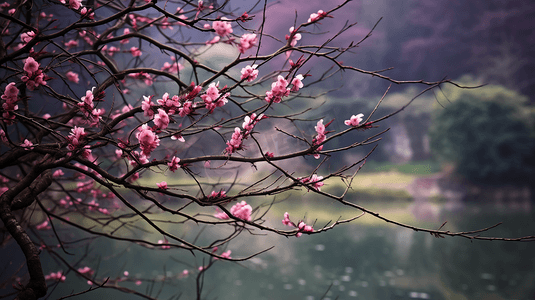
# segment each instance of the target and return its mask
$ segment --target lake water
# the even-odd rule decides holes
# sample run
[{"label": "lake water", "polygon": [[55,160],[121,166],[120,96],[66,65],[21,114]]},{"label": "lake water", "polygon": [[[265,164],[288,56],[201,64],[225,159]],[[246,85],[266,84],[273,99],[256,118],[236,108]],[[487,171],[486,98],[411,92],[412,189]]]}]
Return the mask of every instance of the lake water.
[{"label": "lake water", "polygon": [[[324,234],[287,238],[272,235],[254,236],[244,234],[229,244],[233,257],[245,256],[274,244],[275,248],[248,261],[239,263],[217,261],[203,276],[203,299],[301,299],[306,300],[337,299],[535,299],[535,242],[506,242],[472,241],[458,237],[436,238],[428,234],[400,228],[372,220],[371,215],[348,225],[344,225]],[[99,276],[109,276],[112,282],[121,277],[126,269],[129,273],[128,279],[115,284],[149,293],[159,299],[194,299],[198,266],[207,264],[207,258],[180,250],[149,250],[140,246],[98,239],[89,244],[93,250],[86,256],[65,256],[68,260],[99,269]],[[504,224],[483,235],[516,237],[535,234],[535,212],[530,208],[504,205],[470,206],[447,210],[443,204],[407,203],[387,204],[377,204],[385,212],[394,211],[392,217],[407,223],[435,228],[448,221],[445,230],[464,231],[488,227],[500,221]],[[50,299],[87,289],[89,285],[71,273],[67,273],[67,281],[54,288]],[[134,295],[121,294],[112,289],[100,289],[73,299],[137,299]],[[58,266],[57,260],[43,252],[43,266],[47,272],[67,269]],[[221,233],[206,230],[199,238],[209,240]],[[186,277],[181,274],[185,268],[191,273]],[[134,283],[138,280],[142,281],[139,286]]]}]

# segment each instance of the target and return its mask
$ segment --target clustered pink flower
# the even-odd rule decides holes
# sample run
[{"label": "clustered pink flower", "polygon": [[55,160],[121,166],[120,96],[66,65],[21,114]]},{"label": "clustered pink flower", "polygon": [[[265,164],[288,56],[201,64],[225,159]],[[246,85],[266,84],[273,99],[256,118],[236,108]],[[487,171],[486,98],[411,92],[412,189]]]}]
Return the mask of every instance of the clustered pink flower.
[{"label": "clustered pink flower", "polygon": [[159,108],[158,110],[158,114],[155,115],[153,120],[158,129],[163,130],[167,128],[169,124],[170,120],[168,115],[163,109]]},{"label": "clustered pink flower", "polygon": [[240,44],[238,45],[238,49],[240,52],[241,53],[245,53],[245,51],[253,47],[257,42],[257,38],[256,34],[252,34],[246,33],[240,38]]},{"label": "clustered pink flower", "polygon": [[71,151],[73,151],[79,148],[80,148],[82,140],[86,135],[84,127],[80,127],[74,126],[68,138],[69,142],[67,146],[67,148]]},{"label": "clustered pink flower", "polygon": [[[19,90],[16,86],[14,82],[12,82],[7,85],[1,98],[4,102],[2,105],[3,111],[2,116],[7,124],[11,124],[11,120],[15,119],[15,115],[12,112],[18,109],[18,105],[16,105],[18,98]],[[5,139],[5,131],[2,138]],[[5,141],[7,142],[7,138]]]},{"label": "clustered pink flower", "polygon": [[155,105],[151,102],[152,96],[146,97],[148,96],[143,96],[144,99],[142,103],[142,110],[144,111],[144,115],[150,117],[152,117],[154,114],[154,110],[153,112],[152,107]]},{"label": "clustered pink flower", "polygon": [[32,91],[41,85],[46,85],[47,83],[45,80],[44,74],[41,69],[39,69],[40,65],[34,58],[30,56],[25,61],[24,70],[27,74],[23,76],[22,75],[21,80],[26,83],[27,88]]},{"label": "clustered pink flower", "polygon": [[156,149],[159,145],[159,138],[147,124],[144,124],[139,130],[137,134],[136,133],[136,137],[139,141],[141,150],[142,150],[142,154],[147,155],[145,156],[149,157],[152,151]]},{"label": "clustered pink flower", "polygon": [[66,280],[66,276],[64,276],[62,271],[55,272],[57,273],[52,272],[48,275],[45,275],[45,280],[52,280],[64,282]]},{"label": "clustered pink flower", "polygon": [[303,232],[312,232],[314,231],[313,227],[308,225],[302,221],[299,222],[298,225],[296,225],[290,220],[288,211],[284,213],[284,218],[282,221],[283,224],[289,226],[295,227],[299,229],[297,233],[296,232],[296,237],[300,237],[301,236]]},{"label": "clustered pink flower", "polygon": [[302,82],[302,81],[304,78],[302,74],[298,74],[294,79],[293,78],[291,83],[292,85],[291,91],[293,92],[296,92],[304,86]]},{"label": "clustered pink flower", "polygon": [[101,117],[105,113],[105,109],[95,109],[93,101],[101,100],[103,96],[103,93],[99,94],[99,96],[95,95],[95,87],[93,87],[92,90],[87,90],[85,96],[81,97],[82,102],[78,103],[80,109],[86,118],[88,118],[91,126],[95,126],[99,124],[98,123]]},{"label": "clustered pink flower", "polygon": [[[161,69],[161,71],[166,71],[170,73],[177,73],[185,67],[181,64],[177,62],[173,62],[172,64],[166,61]],[[174,60],[174,57],[172,57],[172,60]]]},{"label": "clustered pink flower", "polygon": [[242,143],[244,136],[241,129],[238,127],[236,127],[234,133],[233,133],[230,141],[227,141],[227,146],[225,150],[226,153],[229,154],[236,152],[237,150],[241,150],[243,147]]},{"label": "clustered pink flower", "polygon": [[33,143],[27,139],[25,139],[23,143],[22,142],[21,147],[25,148],[25,150],[31,150],[35,147],[33,147]]},{"label": "clustered pink flower", "polygon": [[261,114],[257,116],[256,113],[252,113],[251,116],[245,116],[242,126],[245,131],[245,135],[248,135],[252,130],[257,123],[261,120],[268,117],[263,116],[265,115],[263,114]]},{"label": "clustered pink flower", "polygon": [[78,41],[76,40],[70,39],[72,40],[70,40],[67,42],[65,42],[65,47],[66,45],[67,49],[78,46]]},{"label": "clustered pink flower", "polygon": [[223,37],[232,33],[233,31],[232,27],[230,22],[225,21],[223,21],[228,19],[224,17],[223,17],[222,16],[221,21],[214,21],[212,25],[212,27],[216,32],[219,36]]},{"label": "clustered pink flower", "polygon": [[361,113],[357,115],[352,115],[350,119],[344,121],[344,124],[348,126],[358,126],[362,120],[364,115]]},{"label": "clustered pink flower", "polygon": [[180,168],[179,161],[180,163],[180,158],[173,156],[173,157],[169,163],[168,162],[169,170],[173,172],[174,172]]},{"label": "clustered pink flower", "polygon": [[136,47],[132,47],[131,46],[130,51],[133,57],[138,57],[142,55],[142,53],[140,49]]},{"label": "clustered pink flower", "polygon": [[318,176],[315,174],[313,174],[310,178],[306,177],[302,178],[298,178],[300,182],[304,183],[305,184],[309,184],[314,189],[321,191],[321,188],[324,184],[324,182],[320,181],[324,178],[322,176]]},{"label": "clustered pink flower", "polygon": [[195,107],[195,103],[190,101],[188,101],[183,103],[182,107],[179,108],[179,115],[182,117],[189,115],[193,112]]},{"label": "clustered pink flower", "polygon": [[265,101],[270,102],[279,103],[282,101],[282,97],[288,96],[290,93],[290,89],[286,87],[289,85],[287,81],[283,76],[279,75],[276,82],[272,83],[272,86],[271,90],[266,92],[266,94]]},{"label": "clustered pink flower", "polygon": [[221,107],[225,105],[228,101],[226,98],[230,95],[230,93],[226,93],[223,95],[220,94],[220,90],[217,88],[218,84],[212,83],[211,83],[206,91],[206,93],[202,95],[201,96],[206,106],[210,113],[212,113],[216,107]]},{"label": "clustered pink flower", "polygon": [[162,182],[155,184],[159,187],[158,188],[165,190],[168,189],[167,183],[166,181],[162,181]]},{"label": "clustered pink flower", "polygon": [[84,274],[93,275],[94,273],[94,269],[93,271],[90,267],[86,266],[82,268],[77,269],[79,270],[77,271],[82,274]]},{"label": "clustered pink flower", "polygon": [[[248,221],[252,221],[251,220],[252,207],[244,201],[241,201],[232,206],[230,210],[230,213],[234,216],[240,219]],[[225,220],[229,219],[229,216],[224,212],[218,211],[220,210],[216,208],[216,214],[213,216],[219,219]],[[212,192],[213,195],[216,192]],[[217,196],[218,198],[223,196]],[[213,197],[212,195],[209,197]]]},{"label": "clustered pink flower", "polygon": [[[325,131],[325,127],[323,123],[323,119],[319,120],[321,121],[318,121],[316,126],[315,127],[317,134],[313,141],[314,146],[315,145],[319,145],[325,141],[326,139]],[[323,148],[323,144],[316,149],[316,151],[321,151]],[[319,159],[320,155],[316,153],[314,156],[317,159]]]},{"label": "clustered pink flower", "polygon": [[29,32],[22,33],[20,37],[23,44],[26,44],[32,40],[36,35],[37,34],[33,31],[29,31]]},{"label": "clustered pink flower", "polygon": [[251,220],[252,207],[244,201],[240,201],[242,202],[237,203],[231,207],[230,211],[232,215],[240,219],[248,221],[252,221]]},{"label": "clustered pink flower", "polygon": [[143,80],[146,85],[151,86],[153,83],[153,77],[149,74],[144,72],[140,72],[138,73],[132,73],[128,74],[128,76],[134,79],[139,79]]},{"label": "clustered pink flower", "polygon": [[[224,258],[231,259],[230,254],[231,254],[231,250],[228,250],[224,252],[220,255],[223,259]],[[218,259],[217,257],[213,258],[217,260]]]},{"label": "clustered pink flower", "polygon": [[286,40],[290,40],[291,37],[290,45],[293,47],[298,43],[296,42],[302,38],[301,34],[296,31],[293,26],[289,28],[290,35],[287,35],[285,36]]},{"label": "clustered pink flower", "polygon": [[67,80],[68,80],[77,84],[79,83],[79,75],[77,73],[70,71],[69,70],[66,74]]},{"label": "clustered pink flower", "polygon": [[7,143],[8,141],[8,139],[4,130],[0,128],[0,141],[5,142],[3,143]]},{"label": "clustered pink flower", "polygon": [[246,79],[247,82],[251,82],[255,80],[257,77],[259,72],[256,68],[259,66],[255,64],[253,66],[247,65],[246,67],[242,68],[241,73],[242,74],[240,79],[242,80]]},{"label": "clustered pink flower", "polygon": [[211,193],[208,197],[211,199],[220,199],[226,197],[226,191],[220,190],[222,191],[217,192],[213,191]]},{"label": "clustered pink flower", "polygon": [[312,13],[310,16],[310,17],[307,22],[309,23],[311,22],[315,22],[320,20],[326,17],[332,17],[333,16],[327,15],[327,13],[322,10],[318,10],[318,12],[316,13]]}]

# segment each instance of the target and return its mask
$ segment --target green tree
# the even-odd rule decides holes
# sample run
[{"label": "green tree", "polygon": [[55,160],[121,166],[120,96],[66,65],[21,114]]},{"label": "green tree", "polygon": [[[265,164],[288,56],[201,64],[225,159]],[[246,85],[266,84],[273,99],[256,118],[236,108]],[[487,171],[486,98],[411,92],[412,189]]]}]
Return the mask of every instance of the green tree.
[{"label": "green tree", "polygon": [[535,173],[534,155],[535,149],[535,139],[529,125],[526,113],[527,107],[510,99],[504,99],[503,94],[492,97],[479,97],[473,93],[467,93],[448,105],[444,108],[436,109],[433,115],[433,124],[430,130],[431,144],[432,150],[440,159],[455,163],[457,173],[472,181],[482,183],[507,183],[526,184]]}]

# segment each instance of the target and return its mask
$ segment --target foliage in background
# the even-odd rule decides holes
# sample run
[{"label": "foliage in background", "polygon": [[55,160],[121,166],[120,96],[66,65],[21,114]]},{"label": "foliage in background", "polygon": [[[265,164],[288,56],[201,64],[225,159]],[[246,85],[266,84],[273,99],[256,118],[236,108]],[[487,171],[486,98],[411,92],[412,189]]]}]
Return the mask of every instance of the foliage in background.
[{"label": "foliage in background", "polygon": [[528,107],[523,105],[523,99],[514,97],[514,93],[503,88],[495,86],[490,86],[467,93],[459,93],[450,99],[451,103],[446,103],[445,108],[436,109],[433,118],[433,124],[430,130],[431,146],[435,154],[442,160],[456,163],[456,172],[473,182],[526,184],[535,173],[535,138],[528,122],[529,112]]}]

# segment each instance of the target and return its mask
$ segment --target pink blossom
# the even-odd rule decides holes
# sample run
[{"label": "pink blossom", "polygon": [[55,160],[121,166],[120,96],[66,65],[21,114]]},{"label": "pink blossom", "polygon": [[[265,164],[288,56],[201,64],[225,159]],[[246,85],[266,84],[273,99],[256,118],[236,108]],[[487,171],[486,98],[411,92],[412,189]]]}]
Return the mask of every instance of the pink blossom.
[{"label": "pink blossom", "polygon": [[223,259],[224,258],[231,259],[230,254],[231,254],[231,250],[228,250],[224,252],[220,255]]},{"label": "pink blossom", "polygon": [[297,234],[296,232],[296,237],[300,237],[302,234],[302,232],[312,232],[314,231],[312,226],[306,225],[302,220],[298,225],[299,232]]},{"label": "pink blossom", "polygon": [[64,276],[62,271],[59,271],[55,273],[53,272],[48,275],[45,275],[45,280],[52,280],[64,282],[66,278],[66,276]]},{"label": "pink blossom", "polygon": [[165,62],[163,68],[162,66],[161,71],[166,71],[170,73],[177,73],[185,67],[181,64],[177,62],[175,62],[171,64],[169,62]]},{"label": "pink blossom", "polygon": [[227,141],[227,146],[225,150],[228,154],[230,154],[242,149],[243,133],[242,133],[240,128],[236,126],[234,133],[233,133],[230,141]]},{"label": "pink blossom", "polygon": [[322,19],[326,17],[332,17],[322,10],[318,10],[318,12],[316,13],[312,13],[310,16],[310,17],[307,22],[309,23],[311,22],[315,22]]},{"label": "pink blossom", "polygon": [[245,51],[253,47],[257,43],[257,39],[256,34],[252,34],[246,33],[240,38],[240,43],[238,46],[240,53],[245,53]]},{"label": "pink blossom", "polygon": [[321,176],[317,176],[317,174],[313,174],[310,178],[299,178],[299,181],[305,184],[308,184],[312,186],[312,188],[317,190],[320,191],[322,186],[324,185],[324,182],[320,181],[324,178]]},{"label": "pink blossom", "polygon": [[80,12],[83,17],[87,17],[92,20],[93,20],[95,15],[93,11],[92,10],[85,7],[83,7],[80,11]]},{"label": "pink blossom", "polygon": [[[130,33],[130,29],[129,28],[125,28],[123,32],[123,35],[126,35]],[[122,44],[124,44],[129,43],[129,39],[123,39],[119,42]]]},{"label": "pink blossom", "polygon": [[274,153],[272,152],[267,151],[265,154],[265,156],[269,158],[273,158],[274,157]]},{"label": "pink blossom", "polygon": [[364,116],[361,112],[360,114],[356,115],[352,115],[350,119],[344,121],[344,124],[348,126],[358,126],[362,120]]},{"label": "pink blossom", "polygon": [[55,171],[54,170],[53,177],[58,178],[56,177],[60,177],[64,175],[64,172],[60,169],[59,169]]},{"label": "pink blossom", "polygon": [[255,80],[257,77],[259,72],[256,68],[259,66],[255,64],[253,66],[247,65],[246,67],[242,68],[241,73],[242,74],[240,79],[242,80],[246,79],[247,82],[251,82]]},{"label": "pink blossom", "polygon": [[[165,238],[162,240],[158,240],[158,244],[168,244],[168,240]],[[172,247],[168,245],[162,245],[161,248],[164,249],[169,249]]]},{"label": "pink blossom", "polygon": [[185,142],[185,140],[183,136],[180,134],[178,133],[171,136],[172,141],[173,140],[177,140],[181,142]]},{"label": "pink blossom", "polygon": [[249,134],[249,133],[260,120],[264,118],[264,116],[265,115],[261,114],[258,116],[257,117],[256,113],[252,113],[250,117],[249,116],[245,116],[244,121],[242,125],[242,128],[246,130],[246,135]]},{"label": "pink blossom", "polygon": [[220,19],[224,21],[214,21],[212,25],[212,27],[216,32],[219,36],[223,37],[232,33],[233,31],[232,27],[230,22],[225,21],[223,20],[227,20],[227,18],[223,17]]},{"label": "pink blossom", "polygon": [[3,143],[7,143],[8,141],[6,134],[4,130],[0,128],[0,141],[5,142]]},{"label": "pink blossom", "polygon": [[173,157],[169,163],[168,162],[169,170],[173,172],[174,172],[180,168],[179,161],[180,163],[180,158],[173,156]]},{"label": "pink blossom", "polygon": [[141,280],[137,280],[136,282],[135,280],[135,285],[139,286],[140,284],[141,286],[142,282]]},{"label": "pink blossom", "polygon": [[81,97],[82,103],[78,103],[78,105],[83,113],[87,116],[93,111],[94,106],[93,102],[94,98],[94,96],[93,92],[95,88],[91,89],[93,90],[87,90],[85,96]]},{"label": "pink blossom", "polygon": [[155,184],[159,187],[158,188],[165,190],[168,189],[167,183],[166,181],[162,181],[162,182]]},{"label": "pink blossom", "polygon": [[72,40],[70,40],[67,42],[65,42],[65,47],[66,45],[67,49],[78,46],[78,41],[76,40],[70,39]]},{"label": "pink blossom", "polygon": [[289,40],[291,36],[291,39],[290,44],[293,48],[296,45],[297,41],[301,39],[301,34],[296,32],[296,31],[293,26],[289,28],[290,35],[286,35],[286,40]]},{"label": "pink blossom", "polygon": [[284,219],[282,221],[283,224],[289,226],[295,226],[293,222],[292,223],[290,219],[289,218],[289,214],[290,213],[286,212],[284,214]]},{"label": "pink blossom", "polygon": [[81,2],[83,1],[81,0],[68,0],[69,2],[69,8],[71,8],[77,10],[82,6]]},{"label": "pink blossom", "polygon": [[40,65],[34,58],[30,56],[25,61],[24,69],[29,77],[32,77],[32,74],[38,70]]},{"label": "pink blossom", "polygon": [[217,36],[214,37],[210,40],[205,42],[206,45],[211,45],[215,44],[219,42],[221,37],[217,35]]},{"label": "pink blossom", "polygon": [[69,70],[66,74],[67,80],[68,80],[77,84],[79,83],[79,75],[77,73],[70,71]]},{"label": "pink blossom", "polygon": [[142,150],[142,153],[148,157],[152,151],[153,151],[160,145],[159,142],[160,141],[158,137],[152,130],[152,129],[147,126],[147,124],[144,124],[139,130],[136,136],[136,137],[139,141],[141,150]]},{"label": "pink blossom", "polygon": [[129,272],[128,271],[124,271],[124,273],[123,273],[125,277],[128,277],[129,276]]},{"label": "pink blossom", "polygon": [[158,129],[163,130],[167,128],[169,124],[170,120],[168,115],[163,109],[159,108],[158,110],[158,114],[155,115],[153,120]]},{"label": "pink blossom", "polygon": [[33,147],[33,143],[27,139],[25,139],[23,143],[22,142],[21,147],[25,148],[27,150],[31,150],[35,147]]},{"label": "pink blossom", "polygon": [[230,211],[232,215],[240,219],[248,221],[252,221],[251,220],[252,207],[244,201],[242,201],[238,203],[231,207]]},{"label": "pink blossom", "polygon": [[303,78],[304,79],[303,75],[299,74],[292,80],[291,84],[293,85],[291,89],[292,92],[296,92],[304,86],[302,82]]},{"label": "pink blossom", "polygon": [[[320,151],[323,149],[323,145],[321,145],[320,144],[324,142],[326,139],[325,131],[325,127],[323,123],[323,119],[319,120],[321,121],[318,121],[316,126],[315,127],[317,134],[313,141],[314,146],[315,145],[320,145],[319,147],[316,148],[316,151]],[[320,155],[316,153],[314,156],[317,159],[319,159]]]},{"label": "pink blossom", "polygon": [[26,44],[32,40],[34,37],[35,39],[36,33],[33,31],[28,31],[30,32],[22,33],[20,37],[22,42],[25,44]]},{"label": "pink blossom", "polygon": [[132,47],[131,46],[130,51],[133,57],[138,57],[142,55],[142,53],[140,49],[136,47]]},{"label": "pink blossom", "polygon": [[216,214],[215,212],[214,217],[222,220],[226,220],[230,218],[229,217],[225,212],[221,211],[217,208],[216,209]]},{"label": "pink blossom", "polygon": [[135,79],[139,79],[143,80],[146,85],[151,86],[153,83],[153,77],[149,74],[144,72],[140,72],[138,73],[134,73],[128,74],[128,76]]},{"label": "pink blossom", "polygon": [[82,268],[77,269],[79,270],[77,271],[82,274],[86,274],[90,275],[94,274],[94,269],[93,271],[90,267],[86,266]]},{"label": "pink blossom", "polygon": [[[226,197],[226,191],[220,190],[222,191],[217,192],[213,191],[211,193],[208,197],[212,199],[221,199],[225,197]],[[217,211],[217,208],[216,209]]]},{"label": "pink blossom", "polygon": [[217,84],[213,83],[211,83],[203,96],[202,94],[201,97],[210,113],[212,113],[216,107],[220,107],[226,104],[229,101],[226,99],[230,94],[231,93],[227,93],[223,95],[221,95],[219,89],[217,88]]},{"label": "pink blossom", "polygon": [[81,144],[82,139],[86,136],[86,134],[83,127],[80,127],[74,126],[68,138],[70,142],[69,143],[67,147],[68,149],[72,151],[79,148]]},{"label": "pink blossom", "polygon": [[49,224],[47,220],[44,221],[44,222],[38,225],[36,225],[36,229],[39,230],[46,230],[51,229],[51,225],[50,227]]},{"label": "pink blossom", "polygon": [[288,96],[290,92],[290,88],[287,88],[288,84],[286,80],[283,76],[279,75],[276,82],[272,83],[272,86],[271,91],[267,91],[266,94],[265,101],[270,102],[276,103],[280,103],[282,101],[282,97]]},{"label": "pink blossom", "polygon": [[153,112],[152,107],[155,105],[151,102],[152,96],[148,97],[147,96],[143,96],[144,99],[142,103],[142,110],[144,111],[144,115],[150,117],[154,115],[154,110]]},{"label": "pink blossom", "polygon": [[183,117],[187,115],[190,115],[193,111],[195,107],[195,105],[193,102],[189,101],[183,103],[182,107],[179,108],[179,114],[182,118]]}]

